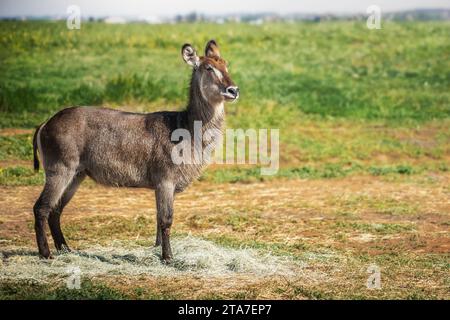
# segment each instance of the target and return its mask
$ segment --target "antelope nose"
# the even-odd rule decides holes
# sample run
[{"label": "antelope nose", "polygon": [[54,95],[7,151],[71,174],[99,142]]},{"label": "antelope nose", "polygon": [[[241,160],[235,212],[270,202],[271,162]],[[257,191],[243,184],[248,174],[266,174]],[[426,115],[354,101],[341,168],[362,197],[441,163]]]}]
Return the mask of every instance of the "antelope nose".
[{"label": "antelope nose", "polygon": [[229,86],[226,90],[227,93],[235,98],[235,99],[238,98],[239,94],[239,88],[235,86]]}]

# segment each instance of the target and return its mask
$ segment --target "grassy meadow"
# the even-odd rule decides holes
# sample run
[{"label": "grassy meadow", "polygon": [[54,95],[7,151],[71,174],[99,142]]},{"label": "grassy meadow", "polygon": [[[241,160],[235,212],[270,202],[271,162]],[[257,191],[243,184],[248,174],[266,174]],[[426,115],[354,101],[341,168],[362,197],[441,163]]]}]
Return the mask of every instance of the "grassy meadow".
[{"label": "grassy meadow", "polygon": [[[67,290],[61,278],[40,280],[37,269],[23,270],[34,276],[14,279],[0,271],[0,298],[250,298],[309,299],[340,298],[449,299],[450,143],[450,24],[445,22],[384,23],[382,30],[367,30],[365,22],[269,23],[257,26],[244,24],[109,25],[101,23],[83,23],[80,30],[68,30],[63,22],[0,22],[0,243],[5,271],[28,263],[37,268],[31,209],[44,180],[43,174],[32,171],[32,135],[36,126],[66,105],[100,105],[132,111],[181,110],[186,102],[190,68],[181,60],[180,47],[189,41],[201,54],[208,39],[216,39],[229,66],[230,74],[242,92],[239,101],[226,106],[227,128],[280,128],[280,170],[276,176],[261,176],[257,166],[213,165],[180,199],[175,211],[174,234],[179,239],[192,236],[210,242],[192,245],[200,251],[214,245],[231,251],[244,247],[294,260],[297,277],[254,276],[250,273],[223,276],[197,275],[196,271],[208,269],[209,262],[181,263],[172,267],[187,273],[169,277],[154,275],[159,269],[146,269],[139,275],[119,271],[120,279],[109,273],[90,275],[79,292]],[[106,248],[115,240],[149,247],[154,234],[154,203],[147,191],[118,191],[96,186],[87,180],[64,214],[62,226],[72,247],[83,250],[99,244]],[[369,290],[365,287],[366,269],[373,262],[381,267],[383,289]],[[140,267],[148,265],[137,258],[141,251],[133,251],[135,259],[125,255],[125,262]],[[70,262],[73,257],[61,255],[56,263]],[[240,253],[227,251],[235,262]],[[252,255],[253,267],[262,262]]]}]

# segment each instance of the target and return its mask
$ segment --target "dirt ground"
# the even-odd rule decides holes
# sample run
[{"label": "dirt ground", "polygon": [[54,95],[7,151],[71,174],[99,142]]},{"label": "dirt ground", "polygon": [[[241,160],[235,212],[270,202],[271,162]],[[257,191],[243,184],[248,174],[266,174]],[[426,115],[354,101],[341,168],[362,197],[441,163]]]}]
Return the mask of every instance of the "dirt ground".
[{"label": "dirt ground", "polygon": [[[219,184],[198,182],[176,198],[173,232],[174,240],[188,235],[204,239],[220,246],[238,248],[248,247],[279,256],[288,256],[307,264],[300,276],[288,278],[278,275],[260,278],[250,274],[230,276],[198,277],[191,274],[170,278],[151,275],[116,277],[107,274],[97,278],[108,285],[128,294],[133,286],[141,287],[144,279],[144,287],[158,297],[172,297],[309,298],[449,298],[450,206],[450,175],[426,176],[390,180],[384,177],[355,176],[341,179],[307,180],[283,180],[246,184]],[[74,249],[83,251],[95,245],[110,246],[112,241],[129,241],[151,247],[154,237],[156,211],[153,192],[148,190],[107,188],[87,182],[82,186],[63,214],[62,225],[69,245]],[[32,207],[41,190],[40,186],[0,187],[0,247],[4,255],[13,249],[35,251]],[[374,263],[381,269],[382,289],[370,290],[366,288],[367,268]],[[4,256],[3,263],[9,263]],[[136,297],[134,290],[130,297]]]}]

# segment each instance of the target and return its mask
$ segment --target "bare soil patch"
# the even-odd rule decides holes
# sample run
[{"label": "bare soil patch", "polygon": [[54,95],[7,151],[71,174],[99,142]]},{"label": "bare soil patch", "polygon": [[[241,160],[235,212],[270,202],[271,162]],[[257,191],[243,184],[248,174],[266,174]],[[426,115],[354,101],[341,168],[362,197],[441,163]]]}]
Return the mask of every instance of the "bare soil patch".
[{"label": "bare soil patch", "polygon": [[[182,287],[175,296],[162,287],[151,293],[174,298],[201,297],[261,298],[396,297],[420,296],[426,294],[430,297],[448,297],[448,266],[450,235],[449,175],[441,175],[439,179],[423,180],[388,181],[380,177],[356,176],[339,179],[315,180],[280,180],[247,184],[220,184],[197,182],[183,194],[177,195],[173,231],[174,241],[178,246],[178,268],[164,269],[157,258],[160,249],[153,249],[156,213],[153,190],[108,188],[88,183],[82,186],[63,214],[62,225],[70,246],[76,251],[72,254],[57,256],[56,260],[42,266],[36,255],[32,207],[41,190],[40,186],[0,187],[0,248],[9,281],[14,277],[14,271],[23,275],[40,274],[40,278],[51,278],[51,273],[59,273],[59,283],[65,279],[61,273],[68,266],[77,263],[100,273],[86,275],[131,294],[136,294],[130,288],[138,286],[144,278],[146,291],[152,282],[173,289],[176,282]],[[365,287],[367,275],[366,268],[373,262],[383,269],[384,291],[369,293]],[[92,256],[110,256],[109,262],[96,261]],[[188,239],[195,239],[202,244],[195,249]],[[265,272],[263,266],[271,270],[270,265],[283,272]],[[172,271],[175,282],[164,280]],[[247,272],[235,272],[240,268],[247,268]],[[235,270],[229,269],[233,264],[237,266]],[[185,280],[190,286],[181,285]]]}]

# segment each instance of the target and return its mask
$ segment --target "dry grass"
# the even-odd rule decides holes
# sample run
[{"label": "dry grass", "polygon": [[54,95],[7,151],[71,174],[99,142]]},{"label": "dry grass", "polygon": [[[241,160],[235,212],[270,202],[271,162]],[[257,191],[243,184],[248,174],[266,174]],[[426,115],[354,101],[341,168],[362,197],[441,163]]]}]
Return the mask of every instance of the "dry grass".
[{"label": "dry grass", "polygon": [[[51,262],[39,261],[36,256],[31,208],[34,200],[39,195],[40,187],[1,187],[0,247],[5,257],[2,272],[6,284],[37,274],[37,279],[55,281],[50,275],[63,273],[68,265],[79,264],[94,283],[103,283],[128,297],[178,297],[307,298],[448,298],[450,237],[449,228],[449,175],[443,174],[439,176],[418,176],[392,181],[379,177],[351,177],[328,180],[280,180],[260,183],[219,185],[203,182],[197,183],[176,199],[174,230],[175,261],[173,266],[162,266],[158,259],[159,250],[150,249],[154,236],[156,214],[153,193],[147,190],[105,188],[89,184],[82,187],[64,213],[62,224],[70,245],[78,253],[61,255]],[[382,269],[382,290],[368,290],[365,285],[368,276],[367,267],[374,262]],[[103,261],[92,257],[105,257]],[[64,277],[56,277],[60,283]]]},{"label": "dry grass", "polygon": [[273,256],[269,253],[264,254],[252,249],[236,249],[219,246],[209,241],[188,236],[181,238],[176,238],[172,245],[175,257],[171,264],[163,264],[159,253],[161,248],[151,248],[130,243],[112,243],[110,247],[94,246],[85,250],[59,254],[50,260],[41,260],[36,254],[25,248],[14,248],[3,252],[3,260],[1,264],[0,279],[7,280],[23,280],[48,281],[56,277],[66,277],[68,268],[75,267],[80,268],[84,276],[91,277],[116,275],[125,276],[136,276],[143,275],[157,277],[177,277],[184,276],[211,277],[226,277],[235,276],[262,277],[280,275],[291,277],[301,272],[303,264],[288,257]]}]

